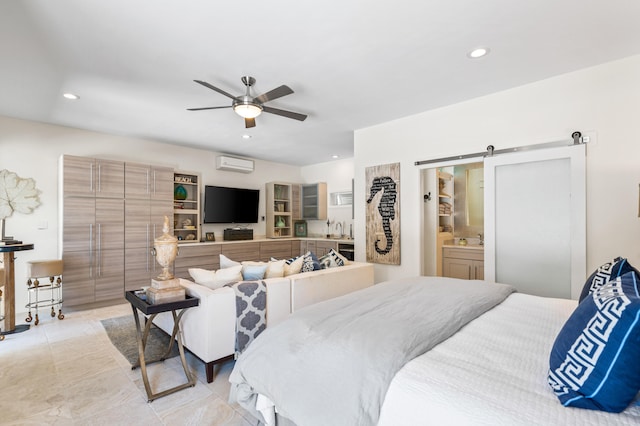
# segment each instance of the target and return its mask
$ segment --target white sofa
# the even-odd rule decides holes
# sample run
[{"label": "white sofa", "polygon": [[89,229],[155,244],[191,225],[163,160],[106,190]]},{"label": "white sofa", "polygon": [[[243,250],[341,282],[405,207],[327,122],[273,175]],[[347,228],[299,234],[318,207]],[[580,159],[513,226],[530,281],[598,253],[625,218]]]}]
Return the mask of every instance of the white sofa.
[{"label": "white sofa", "polygon": [[[184,346],[205,363],[207,381],[212,383],[214,376],[214,364],[233,358],[235,350],[236,307],[234,290],[228,287],[219,288],[214,290],[185,279],[181,279],[181,284],[189,295],[200,299],[200,305],[187,310],[182,317],[181,326]],[[373,264],[354,262],[344,266],[296,274],[281,278],[264,279],[267,287],[267,327],[272,327],[283,321],[292,313],[306,306],[368,287],[374,284],[374,271]],[[157,315],[153,323],[170,335],[173,327],[173,320],[170,312]]]}]

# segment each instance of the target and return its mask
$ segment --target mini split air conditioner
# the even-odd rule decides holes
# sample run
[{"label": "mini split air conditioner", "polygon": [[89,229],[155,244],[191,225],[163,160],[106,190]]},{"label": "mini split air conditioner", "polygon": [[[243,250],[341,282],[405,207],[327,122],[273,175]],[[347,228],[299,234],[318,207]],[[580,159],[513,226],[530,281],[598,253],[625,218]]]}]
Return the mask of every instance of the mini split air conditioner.
[{"label": "mini split air conditioner", "polygon": [[254,161],[245,159],[227,156],[218,156],[216,160],[216,169],[221,170],[231,171],[243,173],[250,173],[254,171]]}]

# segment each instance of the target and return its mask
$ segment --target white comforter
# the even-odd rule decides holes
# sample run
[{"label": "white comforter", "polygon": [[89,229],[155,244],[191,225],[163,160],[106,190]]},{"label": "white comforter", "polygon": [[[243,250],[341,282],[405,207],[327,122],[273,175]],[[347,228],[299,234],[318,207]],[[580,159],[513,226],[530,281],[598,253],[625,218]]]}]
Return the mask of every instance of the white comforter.
[{"label": "white comforter", "polygon": [[576,305],[575,301],[544,298],[515,293],[494,308],[468,324],[455,335],[426,353],[406,364],[396,375],[389,386],[381,412],[378,426],[457,425],[572,425],[580,426],[599,425],[640,425],[640,407],[636,405],[619,414],[562,407],[546,382],[549,363],[549,354],[556,336]]},{"label": "white comforter", "polygon": [[[280,413],[300,426],[375,425],[388,386],[395,374],[405,363],[435,346],[452,335],[467,323],[504,300],[514,290],[511,286],[481,282],[471,283],[467,281],[434,277],[414,277],[381,284],[300,310],[276,327],[267,329],[239,358],[230,377],[232,385],[231,398],[250,410],[257,408],[259,394],[274,403]],[[269,422],[269,416],[263,415],[264,420]]]}]

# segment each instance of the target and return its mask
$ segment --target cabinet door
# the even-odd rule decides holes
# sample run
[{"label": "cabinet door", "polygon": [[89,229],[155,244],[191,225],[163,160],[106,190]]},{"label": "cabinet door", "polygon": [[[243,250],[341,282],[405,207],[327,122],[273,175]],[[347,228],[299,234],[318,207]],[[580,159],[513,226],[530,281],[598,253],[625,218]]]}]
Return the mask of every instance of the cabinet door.
[{"label": "cabinet door", "polygon": [[125,163],[125,198],[150,198],[151,181],[152,177],[151,173],[151,169],[149,165],[132,163]]},{"label": "cabinet door", "polygon": [[317,242],[314,240],[310,240],[306,242],[306,246],[305,250],[301,251],[300,255],[301,254],[305,254],[308,251],[310,251],[317,255],[318,251]]},{"label": "cabinet door", "polygon": [[150,220],[150,201],[142,199],[125,199],[125,236],[124,234],[125,247],[129,248],[138,247],[143,247],[148,248],[152,230]]},{"label": "cabinet door", "polygon": [[216,244],[190,245],[181,244],[179,247],[178,255],[174,263],[175,267],[174,275],[179,278],[184,278],[192,280],[188,272],[188,268],[200,268],[210,270],[216,270],[220,268],[219,257],[221,253],[221,245]]},{"label": "cabinet door", "polygon": [[278,259],[288,259],[292,257],[291,241],[271,241],[267,242],[260,242],[260,261],[269,261],[271,257]]},{"label": "cabinet door", "polygon": [[65,306],[71,306],[95,302],[94,267],[94,252],[86,250],[73,252],[65,250],[63,255],[64,267],[63,285],[62,289]]},{"label": "cabinet door", "polygon": [[141,287],[150,285],[150,281],[153,277],[153,265],[152,263],[154,260],[149,247],[125,247],[124,270],[125,291],[140,289]]},{"label": "cabinet door", "polygon": [[152,199],[163,200],[167,200],[171,201],[173,199],[174,187],[173,183],[174,181],[174,172],[172,168],[154,166],[151,170],[151,186],[150,191]]},{"label": "cabinet door", "polygon": [[124,195],[124,163],[122,162],[105,160],[96,160],[96,186],[95,191],[96,197],[111,198],[122,198]]},{"label": "cabinet door", "polygon": [[331,249],[337,250],[337,243],[332,241],[317,241],[316,244],[317,251],[316,253],[317,257],[320,257],[325,255],[328,254]]},{"label": "cabinet door", "polygon": [[95,198],[69,197],[63,199],[63,252],[76,252],[80,251],[85,252],[93,251],[95,247],[95,237],[96,233],[95,226]]},{"label": "cabinet door", "polygon": [[325,220],[327,217],[327,204],[326,183],[319,183],[315,184],[303,185],[301,187],[302,215],[302,219],[317,220]]},{"label": "cabinet door", "polygon": [[474,275],[475,273],[474,279],[480,280],[484,280],[484,262],[482,261],[474,261],[473,263],[474,271]]},{"label": "cabinet door", "polygon": [[443,276],[447,277],[463,279],[467,280],[472,279],[473,264],[472,260],[465,259],[449,258],[443,258]]},{"label": "cabinet door", "polygon": [[120,249],[113,249],[109,250],[99,250],[96,255],[95,277],[95,301],[106,301],[120,298],[124,298],[124,250]]},{"label": "cabinet door", "polygon": [[243,261],[260,261],[260,243],[253,242],[251,243],[232,243],[223,245],[221,253],[232,260],[240,262]]},{"label": "cabinet door", "polygon": [[95,222],[96,248],[99,250],[118,249],[122,250],[124,247],[124,199],[103,199],[97,198],[95,201]]},{"label": "cabinet door", "polygon": [[151,244],[153,244],[153,240],[163,235],[163,230],[165,215],[169,221],[169,235],[173,235],[173,205],[171,199],[167,200],[155,200],[151,201],[150,206],[151,239]]},{"label": "cabinet door", "polygon": [[63,176],[63,194],[65,197],[72,196],[94,196],[96,187],[95,174],[95,159],[89,158],[65,155],[62,160]]}]

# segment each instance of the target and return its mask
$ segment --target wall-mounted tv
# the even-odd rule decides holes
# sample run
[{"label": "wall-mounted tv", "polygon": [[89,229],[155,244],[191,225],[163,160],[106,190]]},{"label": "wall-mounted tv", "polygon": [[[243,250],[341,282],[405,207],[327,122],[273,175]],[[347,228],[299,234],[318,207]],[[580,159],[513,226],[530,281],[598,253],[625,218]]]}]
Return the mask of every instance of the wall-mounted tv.
[{"label": "wall-mounted tv", "polygon": [[258,223],[259,190],[216,186],[205,186],[204,199],[204,223]]}]

